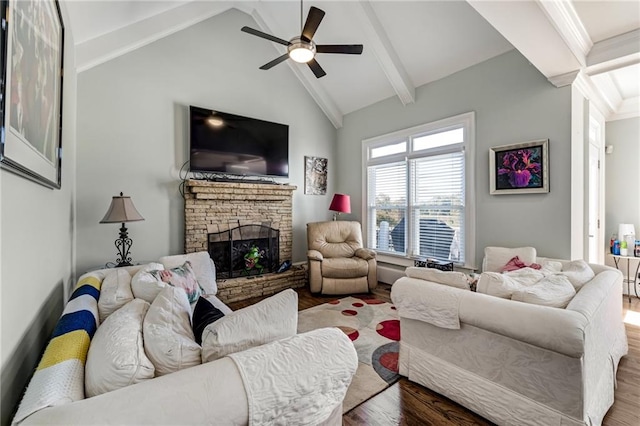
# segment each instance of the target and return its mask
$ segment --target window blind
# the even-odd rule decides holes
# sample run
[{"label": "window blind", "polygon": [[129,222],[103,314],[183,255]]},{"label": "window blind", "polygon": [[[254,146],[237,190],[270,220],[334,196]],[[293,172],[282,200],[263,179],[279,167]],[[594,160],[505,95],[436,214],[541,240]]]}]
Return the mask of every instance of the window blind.
[{"label": "window blind", "polygon": [[419,158],[410,160],[412,197],[411,201],[413,221],[413,246],[411,251],[415,256],[433,258],[441,260],[452,260],[464,262],[464,240],[465,196],[464,151],[459,151],[450,153]]},{"label": "window blind", "polygon": [[405,253],[404,233],[407,204],[408,185],[407,178],[407,161],[368,167],[368,188],[367,192],[368,208],[368,240],[370,248],[399,253]]}]

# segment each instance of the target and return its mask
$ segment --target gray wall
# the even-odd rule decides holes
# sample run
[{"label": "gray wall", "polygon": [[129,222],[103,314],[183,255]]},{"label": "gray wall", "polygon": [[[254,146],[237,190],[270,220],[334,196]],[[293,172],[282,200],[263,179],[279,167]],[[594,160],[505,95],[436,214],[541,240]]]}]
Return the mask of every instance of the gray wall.
[{"label": "gray wall", "polygon": [[[570,257],[570,167],[571,95],[570,86],[558,89],[549,83],[521,54],[514,50],[435,82],[419,87],[416,91],[417,101],[404,107],[397,98],[391,98],[345,116],[343,128],[338,131],[337,159],[338,165],[338,190],[352,196],[352,209],[361,221],[362,191],[362,140],[406,128],[471,111],[476,111],[476,266],[479,267],[484,246],[533,246],[544,256],[566,258]],[[489,195],[489,147],[528,141],[538,139],[550,139],[550,194]]]},{"label": "gray wall", "polygon": [[[76,99],[76,81],[73,34],[67,29],[65,34],[64,63],[62,144],[64,152],[62,167],[62,189],[52,190],[0,169],[0,229],[1,251],[0,261],[1,321],[2,399],[2,416],[0,424],[7,423],[26,383],[33,371],[45,344],[61,311],[69,290],[72,285],[75,201]],[[64,21],[69,22],[65,4],[60,3]]]},{"label": "gray wall", "polygon": [[[289,125],[289,147],[290,177],[282,180],[298,187],[294,195],[294,237],[293,244],[294,262],[306,259],[306,222],[329,219],[328,209],[335,179],[335,129],[285,63],[267,71],[258,70],[260,66],[279,55],[270,43],[240,32],[242,25],[257,26],[251,17],[236,10],[231,10],[82,73],[78,77],[78,218],[78,273],[91,266],[115,260],[113,241],[117,238],[119,225],[98,223],[106,212],[112,196],[122,191],[131,197],[145,221],[128,224],[129,233],[133,240],[132,255],[134,260],[152,260],[164,255],[183,252],[184,224],[183,201],[178,189],[179,183],[178,170],[188,157],[187,113],[190,104]],[[326,196],[304,195],[304,155],[329,158],[329,186]]]},{"label": "gray wall", "polygon": [[618,224],[623,223],[631,223],[635,225],[637,239],[640,239],[640,118],[631,118],[629,119],[612,121],[606,123],[605,137],[607,145],[613,146],[613,153],[605,155],[605,237],[607,245],[612,234],[618,232]]}]

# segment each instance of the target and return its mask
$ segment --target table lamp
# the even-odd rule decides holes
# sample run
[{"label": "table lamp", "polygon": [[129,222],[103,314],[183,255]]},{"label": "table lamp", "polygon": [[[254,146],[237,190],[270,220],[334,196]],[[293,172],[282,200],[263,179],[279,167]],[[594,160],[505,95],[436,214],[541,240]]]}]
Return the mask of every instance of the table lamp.
[{"label": "table lamp", "polygon": [[337,193],[334,196],[330,205],[329,210],[334,211],[333,220],[336,221],[340,213],[351,213],[350,204],[350,196],[345,194],[341,194]]},{"label": "table lamp", "polygon": [[126,222],[142,221],[144,219],[136,209],[130,197],[125,195],[124,197],[122,191],[119,196],[114,196],[106,214],[100,223],[121,223],[119,238],[115,241],[115,245],[118,250],[117,267],[128,266],[132,266],[131,257],[129,257],[129,252],[132,245],[132,240],[128,236],[128,231],[125,225]]}]

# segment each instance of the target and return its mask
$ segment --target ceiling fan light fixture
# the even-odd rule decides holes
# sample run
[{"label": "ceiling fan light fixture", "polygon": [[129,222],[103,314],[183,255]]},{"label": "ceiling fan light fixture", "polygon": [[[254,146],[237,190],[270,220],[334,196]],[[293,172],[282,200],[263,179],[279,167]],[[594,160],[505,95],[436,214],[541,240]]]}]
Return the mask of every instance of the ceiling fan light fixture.
[{"label": "ceiling fan light fixture", "polygon": [[314,58],[316,51],[315,43],[303,41],[300,37],[295,37],[289,42],[291,43],[288,47],[288,53],[290,58],[296,62],[301,63],[306,63],[310,61]]}]

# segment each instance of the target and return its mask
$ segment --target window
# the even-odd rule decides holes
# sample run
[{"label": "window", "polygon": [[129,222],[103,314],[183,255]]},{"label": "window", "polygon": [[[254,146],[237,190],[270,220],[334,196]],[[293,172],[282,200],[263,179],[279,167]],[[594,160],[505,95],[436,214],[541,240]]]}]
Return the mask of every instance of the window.
[{"label": "window", "polygon": [[441,260],[450,260],[462,265],[473,263],[475,246],[473,175],[473,157],[474,113],[469,113],[363,141],[363,152],[366,169],[365,219],[366,225],[367,246],[379,253],[412,258],[433,258]]}]

